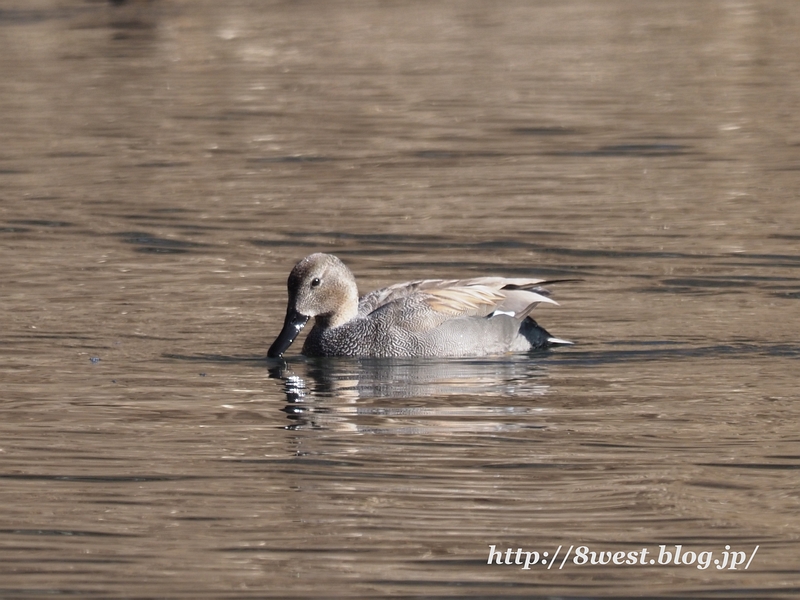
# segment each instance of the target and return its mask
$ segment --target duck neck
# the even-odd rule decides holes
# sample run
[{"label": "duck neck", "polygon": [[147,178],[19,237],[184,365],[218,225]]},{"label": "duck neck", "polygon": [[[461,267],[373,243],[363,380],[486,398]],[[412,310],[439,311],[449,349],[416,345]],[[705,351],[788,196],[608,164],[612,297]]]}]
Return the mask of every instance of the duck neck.
[{"label": "duck neck", "polygon": [[331,328],[338,327],[356,318],[358,314],[358,291],[354,281],[345,283],[346,288],[340,296],[344,299],[334,312],[323,315],[316,316],[316,323],[325,328]]}]

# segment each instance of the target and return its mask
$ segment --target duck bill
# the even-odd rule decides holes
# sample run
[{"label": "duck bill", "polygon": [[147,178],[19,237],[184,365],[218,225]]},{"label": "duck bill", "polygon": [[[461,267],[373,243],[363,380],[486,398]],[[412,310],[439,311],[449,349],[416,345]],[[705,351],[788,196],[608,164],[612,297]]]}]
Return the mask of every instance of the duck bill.
[{"label": "duck bill", "polygon": [[310,317],[301,314],[293,308],[289,307],[286,315],[284,324],[282,329],[278,336],[269,349],[267,356],[270,358],[280,358],[293,342],[299,333],[304,328]]}]

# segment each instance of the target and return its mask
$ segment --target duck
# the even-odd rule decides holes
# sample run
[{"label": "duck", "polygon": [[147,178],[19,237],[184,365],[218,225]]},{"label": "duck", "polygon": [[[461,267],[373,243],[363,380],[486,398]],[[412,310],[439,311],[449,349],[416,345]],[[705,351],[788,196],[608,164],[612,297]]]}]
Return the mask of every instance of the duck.
[{"label": "duck", "polygon": [[294,266],[287,280],[288,302],[283,327],[268,351],[268,358],[281,358],[312,317],[314,324],[302,347],[302,354],[309,357],[341,356],[383,358],[408,357],[477,357],[544,349],[573,343],[553,336],[531,318],[530,313],[539,304],[558,305],[542,285],[550,282],[540,279],[487,276],[468,279],[425,279],[399,283],[359,296],[356,280],[350,269],[336,255],[316,253],[305,257]]}]

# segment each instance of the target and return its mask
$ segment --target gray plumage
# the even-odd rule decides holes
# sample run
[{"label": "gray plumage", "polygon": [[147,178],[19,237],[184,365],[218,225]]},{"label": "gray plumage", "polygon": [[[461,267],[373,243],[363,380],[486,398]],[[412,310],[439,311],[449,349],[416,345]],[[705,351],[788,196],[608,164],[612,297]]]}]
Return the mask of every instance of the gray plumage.
[{"label": "gray plumage", "polygon": [[314,317],[315,323],[303,346],[303,354],[308,356],[431,357],[457,357],[493,355],[548,347],[557,344],[569,343],[552,336],[527,315],[540,303],[557,304],[548,297],[548,291],[539,286],[544,280],[523,278],[483,277],[463,280],[421,280],[397,284],[371,292],[359,299],[355,280],[349,269],[335,256],[318,253],[306,257],[295,266],[288,279],[289,299],[284,327],[267,354],[271,357],[280,357],[310,318]]}]

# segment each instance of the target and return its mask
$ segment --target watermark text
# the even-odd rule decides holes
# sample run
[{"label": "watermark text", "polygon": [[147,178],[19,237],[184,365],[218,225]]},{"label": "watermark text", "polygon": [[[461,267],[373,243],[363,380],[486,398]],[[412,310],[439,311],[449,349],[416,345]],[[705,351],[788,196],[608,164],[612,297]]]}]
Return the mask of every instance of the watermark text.
[{"label": "watermark text", "polygon": [[487,565],[515,565],[524,570],[539,567],[550,569],[555,564],[559,570],[568,566],[693,566],[701,570],[712,568],[719,570],[748,570],[759,548],[757,544],[750,553],[743,550],[732,550],[730,545],[725,545],[723,549],[698,551],[684,548],[683,544],[669,545],[661,544],[656,549],[645,547],[628,550],[606,550],[584,545],[559,546],[553,551],[526,550],[522,548],[499,548],[490,544]]}]

